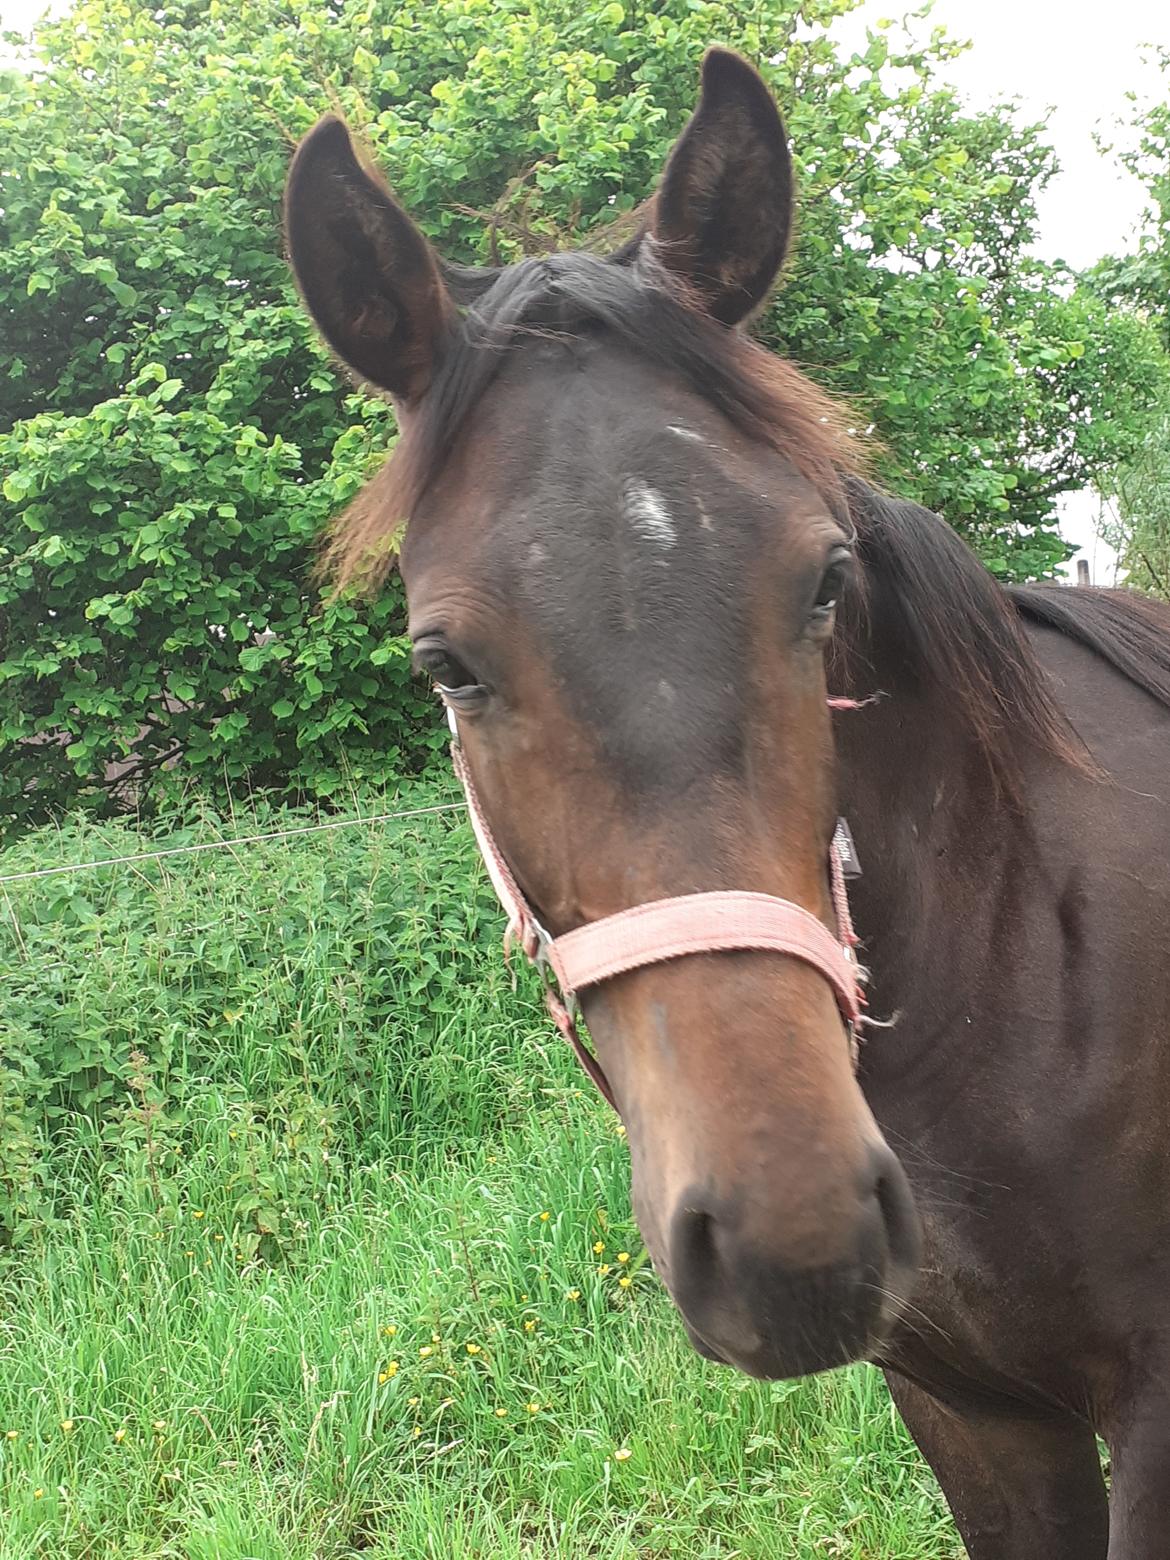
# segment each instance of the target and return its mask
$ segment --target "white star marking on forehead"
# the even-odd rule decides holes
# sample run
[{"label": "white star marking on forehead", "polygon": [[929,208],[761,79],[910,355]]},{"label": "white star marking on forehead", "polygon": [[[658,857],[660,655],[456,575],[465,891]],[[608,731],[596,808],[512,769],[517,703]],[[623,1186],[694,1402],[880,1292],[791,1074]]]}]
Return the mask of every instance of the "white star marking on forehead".
[{"label": "white star marking on forehead", "polygon": [[673,547],[677,540],[676,528],[662,494],[638,477],[626,480],[623,491],[624,512],[632,527],[644,538],[656,546],[665,549]]}]

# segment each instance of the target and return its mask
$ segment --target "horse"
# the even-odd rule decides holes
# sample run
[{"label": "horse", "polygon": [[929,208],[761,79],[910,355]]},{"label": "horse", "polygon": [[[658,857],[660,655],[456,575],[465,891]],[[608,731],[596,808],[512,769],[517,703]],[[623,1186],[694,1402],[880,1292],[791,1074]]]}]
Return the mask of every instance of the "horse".
[{"label": "horse", "polygon": [[[1045,585],[1002,588],[942,519],[875,486],[839,406],[742,329],[770,291],[788,249],[794,193],[788,138],[769,89],[748,62],[718,48],[705,55],[699,97],[634,236],[608,257],[580,250],[483,270],[444,264],[332,116],[303,139],[290,168],[285,205],[289,257],[305,306],[339,360],[394,401],[401,433],[395,452],[331,532],[325,560],[341,584],[380,578],[398,551],[415,662],[448,703],[489,862],[532,917],[538,955],[617,917],[681,904],[695,937],[633,967],[607,966],[579,996],[601,1081],[627,1124],[635,1212],[650,1255],[699,1353],[760,1378],[789,1378],[865,1359],[884,1370],[895,1404],[942,1487],[971,1560],[1163,1560],[1170,1552],[1170,774],[1170,611],[1135,594]],[[839,966],[778,941],[704,937],[719,902],[809,924],[848,958],[830,864],[837,818],[846,819],[861,872],[849,884],[868,988],[856,1067]]]}]

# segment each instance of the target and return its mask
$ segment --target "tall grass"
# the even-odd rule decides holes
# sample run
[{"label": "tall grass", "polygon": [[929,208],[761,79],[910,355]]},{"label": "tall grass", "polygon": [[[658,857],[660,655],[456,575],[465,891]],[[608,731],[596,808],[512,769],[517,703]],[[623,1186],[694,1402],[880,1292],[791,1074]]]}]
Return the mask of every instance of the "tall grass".
[{"label": "tall grass", "polygon": [[[516,992],[496,950],[498,918],[462,825],[440,817],[268,843],[0,888],[0,952],[5,970],[0,1166],[0,1556],[319,1560],[372,1555],[403,1560],[502,1560],[837,1556],[935,1560],[961,1553],[935,1487],[894,1416],[879,1376],[864,1368],[803,1384],[755,1384],[695,1358],[645,1258],[629,1211],[626,1148],[614,1121],[551,1034],[525,976]],[[0,858],[0,873],[127,852],[152,843],[127,829],[80,827],[33,836]],[[229,826],[209,817],[186,831],[192,841]],[[227,832],[254,832],[281,819],[245,817]]]}]

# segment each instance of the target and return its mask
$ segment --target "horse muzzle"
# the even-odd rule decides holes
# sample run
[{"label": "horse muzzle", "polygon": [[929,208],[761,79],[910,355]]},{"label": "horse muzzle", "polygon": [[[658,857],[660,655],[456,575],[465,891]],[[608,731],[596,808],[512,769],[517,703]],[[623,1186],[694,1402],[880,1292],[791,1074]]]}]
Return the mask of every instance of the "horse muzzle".
[{"label": "horse muzzle", "polygon": [[835,1260],[817,1266],[785,1259],[782,1239],[766,1241],[749,1229],[733,1204],[716,1205],[696,1191],[682,1196],[669,1225],[669,1287],[698,1353],[764,1379],[783,1379],[815,1373],[867,1357],[884,1341],[914,1281],[920,1246],[919,1226],[906,1176],[891,1151],[884,1144],[871,1151],[848,1233],[839,1232]]}]

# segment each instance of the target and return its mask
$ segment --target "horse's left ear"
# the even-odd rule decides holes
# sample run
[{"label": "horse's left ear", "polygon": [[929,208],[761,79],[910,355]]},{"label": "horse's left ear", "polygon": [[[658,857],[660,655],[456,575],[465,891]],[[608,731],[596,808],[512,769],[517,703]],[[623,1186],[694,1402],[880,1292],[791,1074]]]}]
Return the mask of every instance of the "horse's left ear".
[{"label": "horse's left ear", "polygon": [[714,47],[704,56],[700,99],[695,111],[671,153],[655,200],[650,231],[657,241],[659,260],[682,278],[712,316],[729,325],[739,322],[762,303],[783,261],[791,226],[793,178],[785,128],[768,87],[748,61],[728,50]]}]

